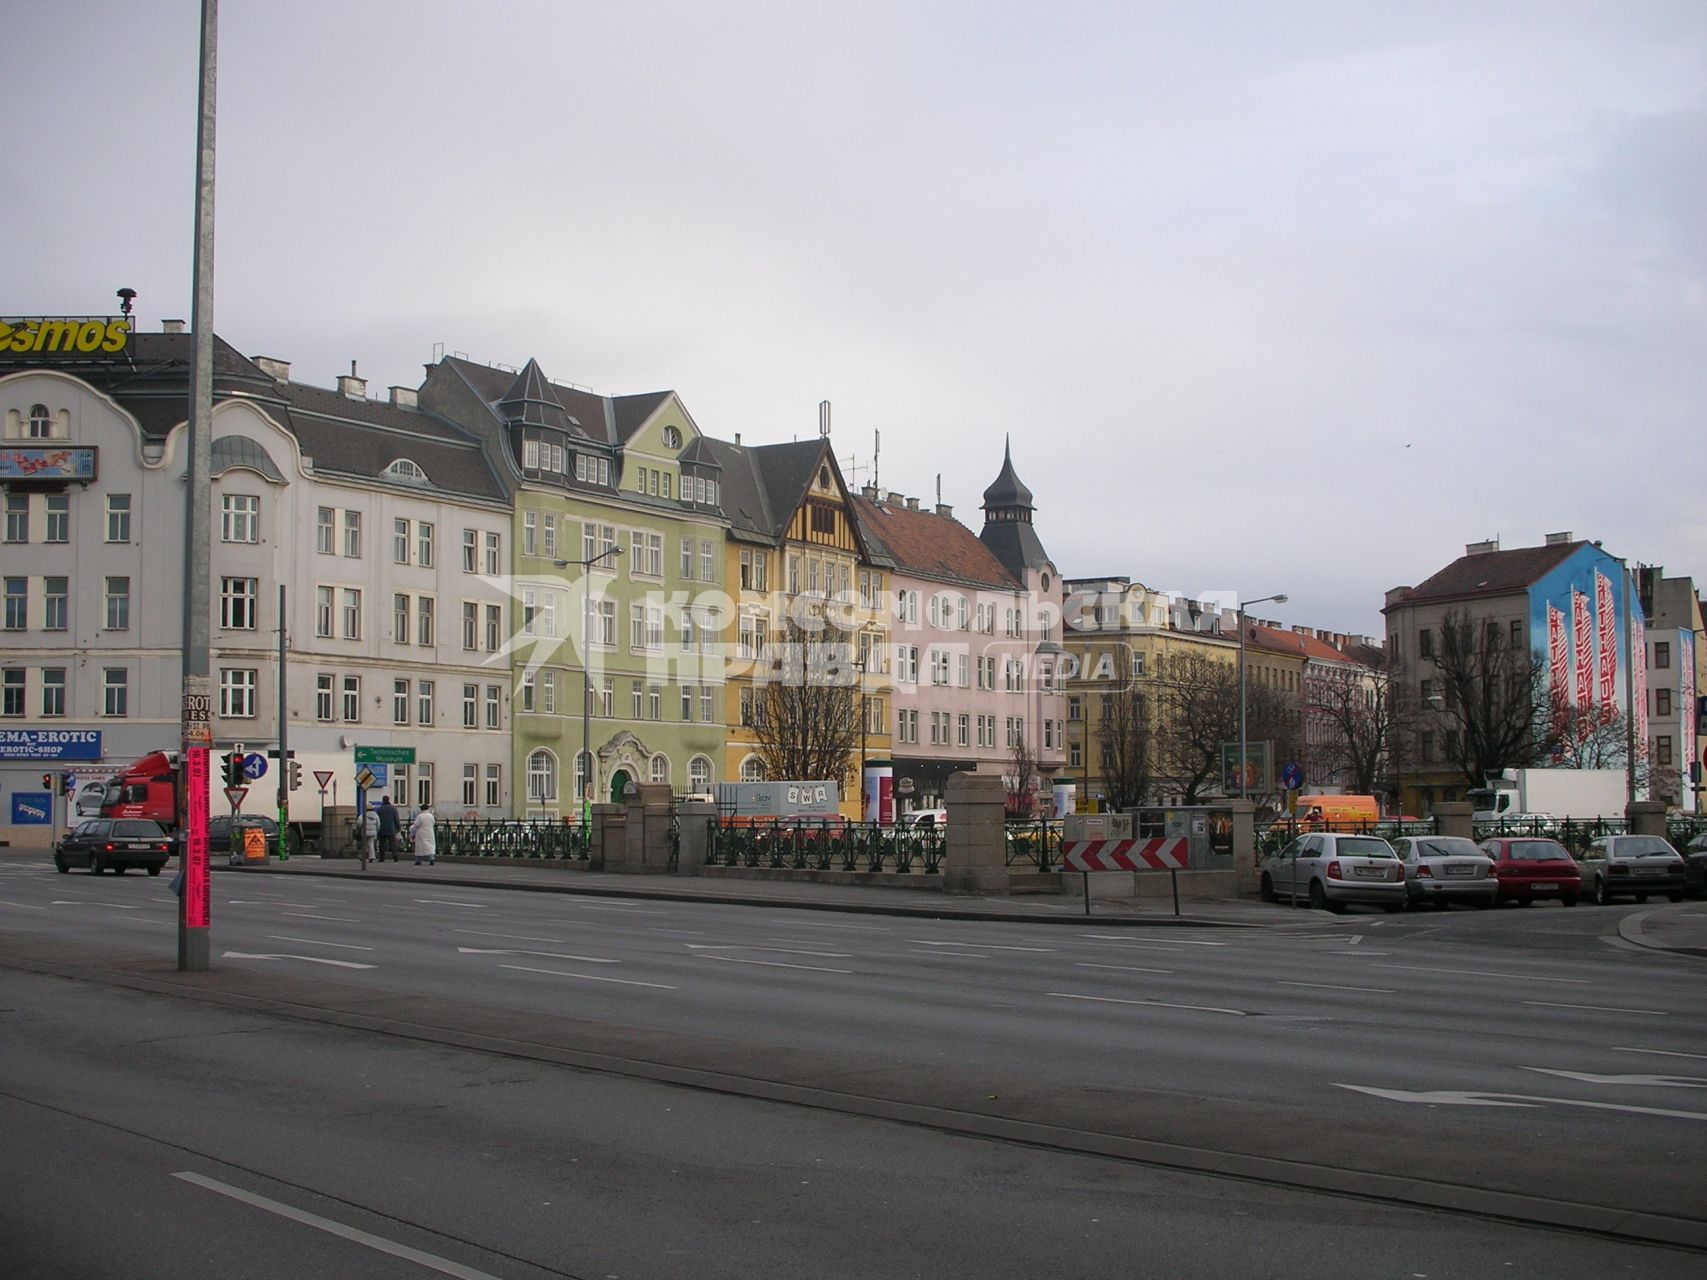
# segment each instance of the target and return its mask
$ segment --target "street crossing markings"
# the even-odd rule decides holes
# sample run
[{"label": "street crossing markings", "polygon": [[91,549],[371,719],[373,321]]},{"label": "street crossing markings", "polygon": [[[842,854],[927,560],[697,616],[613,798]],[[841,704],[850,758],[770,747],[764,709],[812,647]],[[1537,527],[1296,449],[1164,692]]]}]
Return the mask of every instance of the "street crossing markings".
[{"label": "street crossing markings", "polygon": [[1384,994],[1394,994],[1396,989],[1371,988],[1359,986],[1324,984],[1277,980],[1279,985],[1297,987],[1354,992],[1362,992]]},{"label": "street crossing markings", "polygon": [[592,975],[515,965],[502,965],[498,967],[518,971],[590,981],[595,981],[667,990],[679,989],[672,985],[611,977],[602,975]]},{"label": "street crossing markings", "polygon": [[192,1172],[180,1171],[172,1176],[235,1200],[387,1254],[395,1256],[460,1280],[499,1280],[490,1274],[287,1205]]},{"label": "street crossing markings", "polygon": [[1555,1105],[1707,1122],[1707,1113],[1702,1113],[1564,1098],[1530,1095],[1443,1090],[1429,1091],[1409,1091],[1384,1089],[1336,1082],[1337,1087],[1401,1103],[1435,1105],[1528,1108]]},{"label": "street crossing markings", "polygon": [[1669,1016],[1669,1012],[1655,1010],[1552,1002],[1524,1001],[1524,1005],[1565,1009],[1627,1013],[1658,1016]]},{"label": "street crossing markings", "polygon": [[1249,1016],[1247,1011],[1219,1007],[1190,1005],[1147,1000],[1123,999],[1072,993],[1046,992],[1048,996],[1065,999],[1204,1012],[1236,1016]]},{"label": "street crossing markings", "polygon": [[1707,1088],[1707,1078],[1701,1077],[1668,1076],[1644,1074],[1613,1074],[1607,1075],[1527,1066],[1522,1069],[1586,1083],[1630,1087],[1683,1088]]},{"label": "street crossing markings", "polygon": [[295,960],[311,963],[360,970],[375,969],[377,965],[321,957],[287,954],[259,953],[245,953],[234,951],[224,951],[221,958],[256,960]]}]

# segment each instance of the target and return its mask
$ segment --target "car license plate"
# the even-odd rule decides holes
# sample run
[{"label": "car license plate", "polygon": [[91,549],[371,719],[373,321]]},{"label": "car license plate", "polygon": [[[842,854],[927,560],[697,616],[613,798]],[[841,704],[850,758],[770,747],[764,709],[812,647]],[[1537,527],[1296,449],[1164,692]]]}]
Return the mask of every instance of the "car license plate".
[{"label": "car license plate", "polygon": [[1635,874],[1642,875],[1661,875],[1664,869],[1655,867],[1638,867],[1634,868]]},{"label": "car license plate", "polygon": [[1531,886],[1534,890],[1538,891],[1557,890],[1559,885],[1555,882],[1537,882]]},{"label": "car license plate", "polygon": [[1474,874],[1474,867],[1461,867],[1449,865],[1446,869],[1447,876],[1467,877]]},{"label": "car license plate", "polygon": [[1369,878],[1374,879],[1385,878],[1385,873],[1383,869],[1378,867],[1358,867],[1354,869],[1355,875],[1361,878]]},{"label": "car license plate", "polygon": [[144,843],[129,843],[126,847],[128,851],[151,851],[151,846]]}]

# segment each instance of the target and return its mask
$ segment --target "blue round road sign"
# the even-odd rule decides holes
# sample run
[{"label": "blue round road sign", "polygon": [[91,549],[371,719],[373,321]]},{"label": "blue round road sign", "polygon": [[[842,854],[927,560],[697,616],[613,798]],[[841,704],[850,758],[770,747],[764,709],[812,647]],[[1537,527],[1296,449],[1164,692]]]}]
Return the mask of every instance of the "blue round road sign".
[{"label": "blue round road sign", "polygon": [[1301,787],[1303,780],[1303,770],[1297,762],[1289,761],[1283,764],[1281,771],[1281,781],[1284,788],[1288,790],[1296,790]]},{"label": "blue round road sign", "polygon": [[250,753],[243,758],[243,772],[245,777],[252,782],[264,776],[267,771],[267,759],[259,753]]}]

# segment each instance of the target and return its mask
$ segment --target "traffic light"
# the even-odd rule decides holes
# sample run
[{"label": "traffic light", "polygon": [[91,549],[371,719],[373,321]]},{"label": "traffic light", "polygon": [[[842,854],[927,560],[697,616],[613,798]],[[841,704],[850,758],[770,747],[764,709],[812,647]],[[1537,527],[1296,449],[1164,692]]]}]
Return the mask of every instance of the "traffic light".
[{"label": "traffic light", "polygon": [[53,789],[53,775],[50,773],[44,773],[42,776],[42,784],[45,789],[51,792]]},{"label": "traffic light", "polygon": [[300,763],[292,758],[288,763],[288,788],[293,791],[301,787],[301,776]]},{"label": "traffic light", "polygon": [[223,757],[223,774],[225,787],[234,788],[244,785],[245,778],[242,753],[230,752]]}]

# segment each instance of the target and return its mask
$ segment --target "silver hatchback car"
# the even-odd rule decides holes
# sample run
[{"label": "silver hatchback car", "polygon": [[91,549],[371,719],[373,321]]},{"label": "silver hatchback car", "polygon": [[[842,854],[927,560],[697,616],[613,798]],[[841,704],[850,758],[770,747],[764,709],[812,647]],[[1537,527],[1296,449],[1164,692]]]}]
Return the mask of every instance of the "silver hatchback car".
[{"label": "silver hatchback car", "polygon": [[1443,908],[1454,902],[1468,903],[1478,908],[1494,906],[1499,890],[1499,882],[1493,874],[1495,864],[1475,842],[1465,838],[1427,835],[1401,838],[1393,842],[1394,851],[1405,865],[1406,901],[1412,907],[1426,903]]},{"label": "silver hatchback car", "polygon": [[1327,832],[1302,835],[1283,849],[1265,858],[1260,866],[1260,895],[1265,902],[1306,900],[1310,906],[1341,913],[1350,902],[1377,905],[1391,914],[1403,910],[1406,903],[1406,868],[1387,841],[1378,837]]}]

